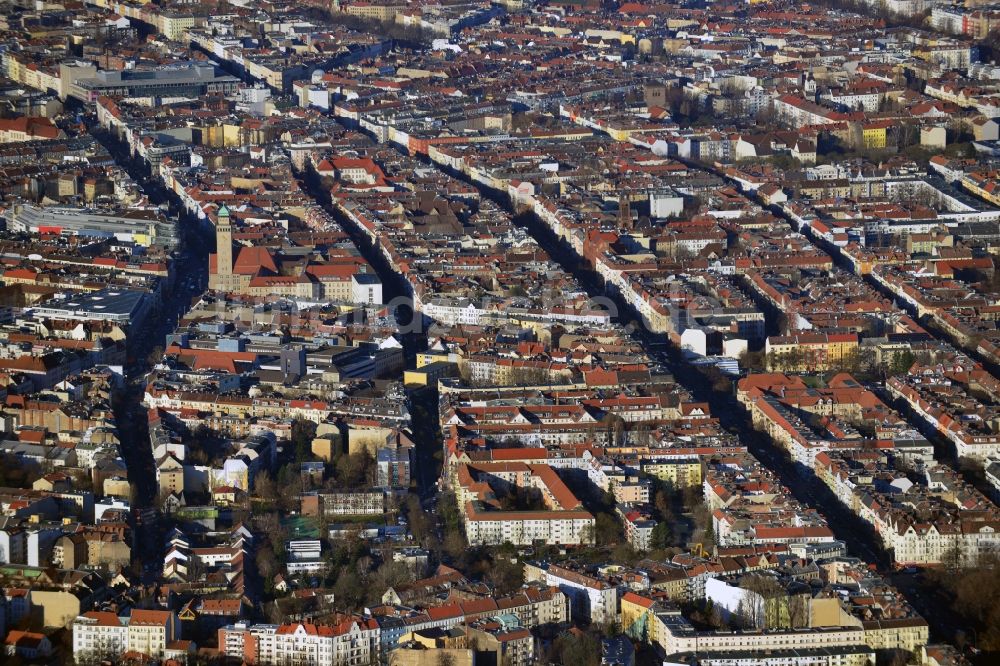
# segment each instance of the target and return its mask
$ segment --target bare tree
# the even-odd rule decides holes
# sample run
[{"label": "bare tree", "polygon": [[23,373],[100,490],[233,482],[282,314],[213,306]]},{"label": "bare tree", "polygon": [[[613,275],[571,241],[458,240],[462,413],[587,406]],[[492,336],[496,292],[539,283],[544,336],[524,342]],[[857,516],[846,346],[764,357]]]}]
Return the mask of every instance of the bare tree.
[{"label": "bare tree", "polygon": [[809,626],[810,622],[810,613],[809,596],[805,594],[796,594],[789,599],[788,607],[789,621],[791,628],[805,628]]},{"label": "bare tree", "polygon": [[765,616],[763,599],[757,594],[753,592],[746,591],[738,603],[735,613],[739,622],[743,628],[752,629],[756,630],[765,628]]}]

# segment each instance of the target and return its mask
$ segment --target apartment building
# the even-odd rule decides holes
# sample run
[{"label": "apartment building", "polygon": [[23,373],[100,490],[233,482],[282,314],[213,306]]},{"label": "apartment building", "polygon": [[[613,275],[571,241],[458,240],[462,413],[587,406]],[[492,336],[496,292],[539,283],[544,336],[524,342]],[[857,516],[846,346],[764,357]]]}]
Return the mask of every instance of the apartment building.
[{"label": "apartment building", "polygon": [[[466,536],[470,544],[497,545],[507,542],[517,545],[528,545],[539,542],[555,545],[576,545],[590,542],[593,538],[594,517],[584,507],[549,465],[516,463],[486,463],[477,465],[459,464],[456,471],[456,500],[464,521]],[[512,488],[522,488],[537,492],[544,506],[534,510],[510,510],[503,507],[494,489],[507,494]]]},{"label": "apartment building", "polygon": [[796,372],[815,372],[842,369],[848,364],[851,354],[858,348],[858,335],[851,333],[800,333],[795,335],[781,336],[768,336],[765,348],[768,357],[768,364],[777,369]]},{"label": "apartment building", "polygon": [[617,587],[598,577],[552,564],[546,565],[542,564],[526,563],[525,568],[525,581],[539,581],[547,585],[556,587],[566,596],[569,601],[573,619],[599,625],[614,623],[618,618],[618,607],[619,591]]},{"label": "apartment building", "polygon": [[218,633],[218,641],[220,652],[228,657],[240,659],[251,666],[258,665],[310,664],[335,666],[364,666],[378,656],[379,636],[379,624],[373,619],[348,618],[335,625],[322,625],[310,623],[231,625],[221,628]]},{"label": "apartment building", "polygon": [[162,656],[169,643],[179,638],[180,626],[175,613],[168,611],[133,609],[128,616],[119,616],[115,613],[100,611],[89,611],[75,618],[72,625],[74,655],[102,658],[133,651],[156,657]]},{"label": "apartment building", "polygon": [[843,505],[872,525],[895,562],[901,565],[953,563],[974,564],[981,553],[994,552],[1000,547],[1000,511],[983,495],[963,481],[957,473],[943,466],[936,466],[924,470],[924,482],[917,484],[893,468],[884,457],[873,454],[848,458],[832,453],[824,453],[817,456],[815,471],[818,477],[831,488]]}]

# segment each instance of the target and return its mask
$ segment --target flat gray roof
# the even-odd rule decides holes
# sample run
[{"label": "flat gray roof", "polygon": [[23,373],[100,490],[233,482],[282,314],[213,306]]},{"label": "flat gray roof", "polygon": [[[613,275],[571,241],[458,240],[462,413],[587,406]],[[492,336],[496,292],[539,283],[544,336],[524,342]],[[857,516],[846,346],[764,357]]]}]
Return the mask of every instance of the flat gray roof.
[{"label": "flat gray roof", "polygon": [[146,296],[144,292],[122,289],[105,289],[95,292],[76,294],[62,301],[50,302],[33,310],[36,315],[57,318],[73,318],[127,321],[139,310]]}]

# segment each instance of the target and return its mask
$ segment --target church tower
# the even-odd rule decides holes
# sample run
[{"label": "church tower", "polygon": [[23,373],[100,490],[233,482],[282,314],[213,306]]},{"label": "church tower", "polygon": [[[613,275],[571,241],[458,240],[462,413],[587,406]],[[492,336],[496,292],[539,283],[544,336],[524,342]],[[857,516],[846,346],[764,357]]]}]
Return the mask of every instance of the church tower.
[{"label": "church tower", "polygon": [[632,219],[631,202],[627,193],[623,191],[619,193],[619,224],[621,229],[632,229]]},{"label": "church tower", "polygon": [[[232,275],[233,266],[232,251],[232,228],[230,220],[230,212],[224,204],[219,210],[217,215],[216,232],[217,252],[216,261],[216,271],[219,276],[227,276]],[[229,281],[225,279],[222,281]]]},{"label": "church tower", "polygon": [[209,289],[230,291],[233,287],[233,251],[232,228],[230,218],[230,212],[224,204],[218,211],[215,227],[217,248],[216,249],[214,271],[210,271],[209,280]]}]

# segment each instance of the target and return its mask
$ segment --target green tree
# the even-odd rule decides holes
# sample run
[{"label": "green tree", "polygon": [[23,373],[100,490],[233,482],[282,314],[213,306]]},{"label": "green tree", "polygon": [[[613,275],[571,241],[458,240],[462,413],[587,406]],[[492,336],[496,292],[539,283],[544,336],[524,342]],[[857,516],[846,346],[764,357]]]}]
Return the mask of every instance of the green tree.
[{"label": "green tree", "polygon": [[673,520],[674,516],[673,507],[673,495],[666,486],[655,493],[654,504],[661,521],[668,521]]},{"label": "green tree", "polygon": [[343,488],[357,488],[368,483],[374,466],[372,457],[366,452],[353,454],[343,455],[337,458],[335,465],[337,480]]},{"label": "green tree", "polygon": [[494,587],[498,594],[511,594],[523,585],[523,565],[506,557],[495,557],[486,573],[486,578]]},{"label": "green tree", "polygon": [[258,573],[264,583],[267,592],[271,593],[273,586],[273,579],[280,570],[280,565],[272,547],[269,543],[265,543],[257,548],[255,555],[255,561]]},{"label": "green tree", "polygon": [[572,664],[576,666],[598,666],[601,662],[601,648],[597,639],[589,634],[567,632],[557,638],[553,646],[553,662],[563,664]]},{"label": "green tree", "polygon": [[622,531],[618,522],[611,514],[602,512],[595,515],[594,536],[597,545],[602,546],[614,545],[620,541],[622,537]]},{"label": "green tree", "polygon": [[290,439],[295,455],[296,462],[303,462],[312,459],[312,440],[315,438],[317,430],[317,424],[306,419],[300,418],[296,418],[292,423]]},{"label": "green tree", "polygon": [[668,523],[663,521],[657,523],[652,532],[650,540],[650,545],[655,549],[663,549],[671,546],[672,535]]},{"label": "green tree", "polygon": [[432,526],[427,514],[421,506],[419,497],[414,494],[408,494],[405,501],[403,508],[407,521],[410,533],[416,541],[423,543],[431,533]]},{"label": "green tree", "polygon": [[366,577],[359,577],[356,567],[346,566],[341,569],[333,589],[338,606],[350,610],[356,610],[363,602],[366,590],[368,586]]},{"label": "green tree", "polygon": [[915,355],[909,350],[903,350],[895,352],[889,365],[889,371],[891,375],[897,375],[907,373],[916,361]]},{"label": "green tree", "polygon": [[288,511],[294,510],[299,506],[302,489],[302,478],[298,463],[290,463],[281,467],[278,472],[277,479],[277,488],[282,489],[278,495],[277,502],[281,509]]},{"label": "green tree", "polygon": [[277,498],[277,487],[269,474],[266,470],[262,470],[255,475],[254,486],[254,494],[259,498],[267,502],[274,502]]}]

